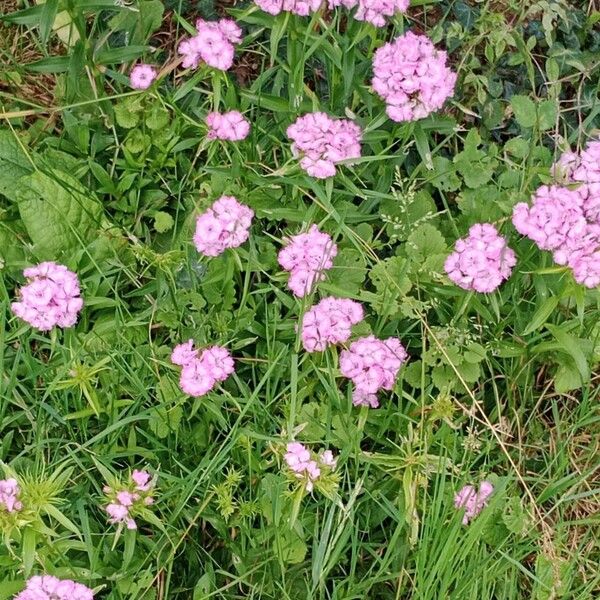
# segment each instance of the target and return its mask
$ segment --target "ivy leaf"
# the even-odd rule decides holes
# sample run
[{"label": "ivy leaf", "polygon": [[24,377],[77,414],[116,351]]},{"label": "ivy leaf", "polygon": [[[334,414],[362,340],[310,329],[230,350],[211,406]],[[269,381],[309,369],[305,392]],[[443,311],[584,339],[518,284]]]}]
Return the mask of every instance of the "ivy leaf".
[{"label": "ivy leaf", "polygon": [[27,232],[33,243],[36,256],[43,260],[54,259],[63,254],[67,255],[91,243],[97,236],[97,230],[102,212],[102,206],[89,190],[84,187],[78,180],[66,173],[53,169],[46,174],[39,171],[21,179],[16,193],[20,215]]}]

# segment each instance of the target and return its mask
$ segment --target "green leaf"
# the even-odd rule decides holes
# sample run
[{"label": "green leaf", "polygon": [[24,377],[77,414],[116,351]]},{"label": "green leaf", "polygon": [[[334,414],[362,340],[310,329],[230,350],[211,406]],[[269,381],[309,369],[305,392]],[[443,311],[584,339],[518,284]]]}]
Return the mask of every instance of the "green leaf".
[{"label": "green leaf", "polygon": [[428,258],[437,254],[446,254],[447,248],[445,240],[442,234],[433,225],[425,223],[419,226],[412,232],[407,241],[406,246],[406,254],[409,259],[416,263],[422,263]]},{"label": "green leaf", "polygon": [[154,228],[157,232],[162,233],[168,231],[172,228],[174,224],[174,220],[172,216],[168,213],[161,211],[157,211],[154,215]]},{"label": "green leaf", "polygon": [[127,129],[137,126],[140,120],[141,105],[137,99],[126,99],[126,100],[115,105],[114,110],[117,123],[120,126]]},{"label": "green leaf", "polygon": [[149,114],[146,116],[145,121],[147,127],[152,130],[159,130],[165,128],[169,123],[170,119],[169,112],[160,105],[154,105],[151,110]]},{"label": "green leaf", "polygon": [[441,156],[436,156],[433,160],[434,174],[430,182],[439,190],[447,192],[451,192],[460,189],[461,185],[460,179],[456,173],[456,169],[450,160]]},{"label": "green leaf", "polygon": [[535,103],[528,96],[516,95],[511,98],[511,106],[516,119],[519,125],[524,128],[532,128],[536,123],[537,119]]},{"label": "green leaf", "polygon": [[539,306],[521,335],[525,336],[537,330],[545,323],[548,318],[554,311],[558,305],[559,300],[559,296],[550,296]]},{"label": "green leaf", "polygon": [[581,347],[581,341],[568,333],[562,328],[551,324],[546,324],[546,327],[552,334],[562,347],[562,350],[572,358],[583,381],[584,382],[588,381],[590,374],[590,369],[585,355]]},{"label": "green leaf", "polygon": [[538,104],[539,126],[540,130],[544,131],[552,128],[556,126],[558,110],[556,101],[550,100],[545,100]]},{"label": "green leaf", "polygon": [[12,200],[16,200],[16,191],[18,181],[25,175],[31,173],[32,167],[28,158],[12,131],[0,130],[0,194],[1,194]]},{"label": "green leaf", "polygon": [[97,237],[96,233],[102,212],[102,207],[92,194],[77,180],[68,174],[58,170],[52,170],[47,174],[39,171],[21,179],[17,192],[17,196],[19,211],[27,232],[33,243],[36,256],[42,260],[55,259],[62,255],[70,255],[74,250],[84,248]]}]

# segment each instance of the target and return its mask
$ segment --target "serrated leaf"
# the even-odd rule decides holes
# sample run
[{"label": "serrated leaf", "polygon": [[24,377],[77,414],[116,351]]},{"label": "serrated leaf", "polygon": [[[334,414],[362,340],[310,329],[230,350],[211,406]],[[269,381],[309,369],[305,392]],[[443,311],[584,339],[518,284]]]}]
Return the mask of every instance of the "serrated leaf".
[{"label": "serrated leaf", "polygon": [[140,104],[134,101],[126,100],[115,105],[114,108],[115,115],[118,125],[124,128],[129,129],[137,126],[140,120],[140,111],[141,109]]},{"label": "serrated leaf", "polygon": [[41,259],[55,259],[62,255],[70,255],[74,250],[84,248],[95,239],[102,212],[102,206],[92,194],[76,179],[64,172],[54,169],[45,174],[39,171],[21,179],[17,192],[17,198],[20,215],[29,236],[33,242],[35,255]]},{"label": "serrated leaf", "polygon": [[433,160],[434,173],[431,179],[432,184],[441,191],[450,192],[460,189],[461,185],[461,181],[456,173],[456,169],[451,160],[441,156],[436,156]]},{"label": "serrated leaf", "polygon": [[165,128],[169,123],[170,118],[169,113],[167,110],[158,105],[152,106],[152,108],[147,116],[146,115],[145,122],[147,127],[152,130],[159,130]]},{"label": "serrated leaf", "polygon": [[174,224],[174,220],[172,216],[168,213],[161,211],[157,211],[154,215],[154,228],[157,232],[162,233],[168,231],[172,228]]}]

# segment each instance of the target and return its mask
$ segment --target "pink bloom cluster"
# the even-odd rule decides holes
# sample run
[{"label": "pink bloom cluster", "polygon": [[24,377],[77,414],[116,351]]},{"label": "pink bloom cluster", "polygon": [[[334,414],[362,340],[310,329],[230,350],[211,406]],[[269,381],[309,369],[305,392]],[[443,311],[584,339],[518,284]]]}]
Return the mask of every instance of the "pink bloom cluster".
[{"label": "pink bloom cluster", "polygon": [[19,498],[20,492],[20,488],[16,479],[12,478],[0,480],[0,510],[6,510],[8,513],[22,510],[22,504]]},{"label": "pink bloom cluster", "polygon": [[290,272],[288,286],[296,296],[302,297],[310,293],[316,283],[325,279],[324,270],[330,269],[333,265],[333,259],[337,253],[337,247],[329,235],[319,231],[316,225],[312,225],[308,232],[295,235],[286,240],[286,246],[279,251],[278,261],[282,268]]},{"label": "pink bloom cluster", "polygon": [[351,344],[349,348],[341,352],[339,362],[342,375],[352,380],[355,387],[353,394],[353,405],[358,406],[364,405],[375,408],[380,405],[376,394],[380,389],[388,390],[392,389],[400,367],[408,359],[408,354],[398,339],[391,337],[385,340],[380,340],[371,335],[359,339]]},{"label": "pink bloom cluster", "polygon": [[205,212],[198,216],[193,240],[198,251],[206,256],[215,257],[222,253],[227,249],[239,247],[249,238],[249,230],[254,213],[249,207],[238,202],[234,196],[222,196]]},{"label": "pink bloom cluster", "polygon": [[513,267],[516,263],[516,256],[513,250],[508,246],[505,238],[499,235],[497,230],[492,224],[475,224],[469,230],[468,237],[457,240],[454,252],[447,257],[444,267],[446,272],[451,280],[460,287],[467,290],[472,290],[482,293],[489,293],[498,288],[503,281],[509,278]]},{"label": "pink bloom cluster", "polygon": [[372,83],[374,91],[387,103],[386,112],[391,119],[398,122],[418,120],[441,108],[446,100],[453,95],[457,75],[446,66],[447,58],[446,52],[437,50],[428,37],[407,32],[392,42],[385,44],[375,52],[373,63],[374,77]]},{"label": "pink bloom cluster", "polygon": [[116,524],[124,523],[128,529],[137,529],[137,525],[133,517],[140,508],[151,505],[154,501],[152,497],[154,486],[151,476],[146,470],[134,470],[131,474],[128,483],[118,489],[114,489],[110,486],[106,486],[102,489],[109,499],[105,509],[109,517],[109,523]]},{"label": "pink bloom cluster", "polygon": [[600,140],[591,142],[580,155],[569,152],[564,153],[553,168],[554,174],[568,184],[578,184],[573,189],[556,185],[550,186],[541,186],[534,195],[532,204],[520,203],[514,207],[512,220],[517,231],[531,239],[540,249],[551,251],[556,264],[568,266],[572,270],[575,281],[590,288],[594,288],[600,285]]},{"label": "pink bloom cluster", "polygon": [[331,9],[340,6],[350,9],[357,6],[357,10],[355,14],[355,19],[369,22],[377,27],[384,27],[386,24],[386,17],[390,17],[399,12],[405,13],[410,3],[410,0],[329,0],[328,4]]},{"label": "pink bloom cluster", "polygon": [[183,68],[197,68],[201,60],[213,68],[225,71],[232,66],[234,57],[234,44],[238,44],[242,38],[242,32],[238,25],[232,19],[220,19],[219,21],[211,22],[198,19],[196,23],[197,34],[180,42],[177,52],[184,57],[182,64]]},{"label": "pink bloom cluster", "polygon": [[24,590],[15,596],[13,600],[93,600],[94,596],[93,591],[84,585],[71,580],[61,580],[53,576],[45,575],[31,577],[27,582]]},{"label": "pink bloom cluster", "polygon": [[272,15],[277,15],[283,11],[292,13],[301,16],[306,16],[313,12],[316,12],[320,7],[322,0],[255,0],[255,3],[264,11]]},{"label": "pink bloom cluster", "polygon": [[472,485],[465,485],[454,497],[454,506],[458,509],[466,509],[462,521],[464,525],[468,524],[470,520],[476,517],[483,509],[487,504],[489,498],[492,494],[494,490],[493,486],[489,481],[484,481],[480,484],[478,492]]},{"label": "pink bloom cluster", "polygon": [[302,320],[301,337],[304,349],[309,352],[322,351],[330,344],[345,342],[350,338],[352,326],[360,322],[364,317],[362,305],[356,301],[331,297],[326,297],[306,312]]},{"label": "pink bloom cluster", "polygon": [[208,114],[206,118],[206,123],[209,129],[207,138],[211,140],[217,139],[231,141],[237,141],[245,139],[248,135],[250,130],[250,122],[238,111],[230,111],[223,113],[213,112]]},{"label": "pink bloom cluster", "polygon": [[287,130],[287,135],[292,141],[292,151],[295,156],[301,155],[300,166],[311,176],[321,179],[334,176],[336,172],[336,164],[345,160],[359,158],[361,154],[360,142],[362,134],[360,127],[348,119],[333,119],[323,112],[315,112],[299,117]]},{"label": "pink bloom cluster", "polygon": [[148,88],[157,77],[157,70],[151,65],[142,63],[134,66],[130,73],[130,84],[133,89],[143,90]]},{"label": "pink bloom cluster", "polygon": [[80,289],[77,275],[62,265],[51,262],[43,262],[36,266],[24,270],[23,275],[28,279],[28,283],[19,290],[20,300],[11,304],[13,313],[40,331],[47,331],[56,326],[64,328],[73,326],[83,305],[83,301],[80,296]]},{"label": "pink bloom cluster", "polygon": [[304,445],[298,442],[292,442],[287,444],[287,451],[284,456],[287,466],[297,478],[305,480],[306,490],[310,492],[314,489],[314,483],[321,475],[323,469],[334,470],[336,465],[337,461],[330,450],[323,451],[318,456],[314,454]]},{"label": "pink bloom cluster", "polygon": [[182,367],[180,379],[180,386],[183,392],[195,397],[203,396],[215,387],[218,382],[225,381],[230,374],[234,372],[234,361],[227,349],[219,346],[211,346],[201,351],[193,348],[193,341],[191,338],[188,342],[175,346],[171,356],[172,363]]}]

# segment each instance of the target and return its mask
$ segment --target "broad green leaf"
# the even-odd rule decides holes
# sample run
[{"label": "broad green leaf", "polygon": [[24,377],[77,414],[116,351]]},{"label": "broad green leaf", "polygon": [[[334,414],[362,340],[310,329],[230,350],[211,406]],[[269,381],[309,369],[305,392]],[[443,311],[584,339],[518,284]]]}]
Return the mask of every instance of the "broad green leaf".
[{"label": "broad green leaf", "polygon": [[102,212],[102,206],[82,184],[70,175],[58,170],[51,170],[47,174],[39,171],[21,179],[17,192],[19,211],[27,232],[33,243],[36,256],[43,260],[57,258],[62,255],[69,256],[74,250],[87,247],[97,236],[97,230]]},{"label": "broad green leaf", "polygon": [[29,159],[25,152],[12,132],[7,130],[0,130],[0,193],[12,200],[16,200],[15,193],[18,181],[25,175],[30,174],[33,168]]},{"label": "broad green leaf", "polygon": [[588,380],[590,375],[590,369],[585,355],[581,347],[580,340],[568,333],[561,327],[549,324],[546,324],[546,327],[552,334],[562,347],[561,349],[572,358],[583,381],[584,382]]},{"label": "broad green leaf", "polygon": [[559,301],[559,296],[550,296],[539,306],[521,335],[525,336],[537,330],[545,323],[549,316],[553,313],[557,306]]},{"label": "broad green leaf", "polygon": [[511,98],[511,105],[516,119],[519,125],[524,128],[531,128],[536,124],[537,116],[535,103],[528,96],[516,95]]},{"label": "broad green leaf", "polygon": [[556,126],[558,108],[557,106],[557,102],[552,100],[545,100],[540,102],[538,106],[539,124],[540,130],[544,131],[552,128]]}]

